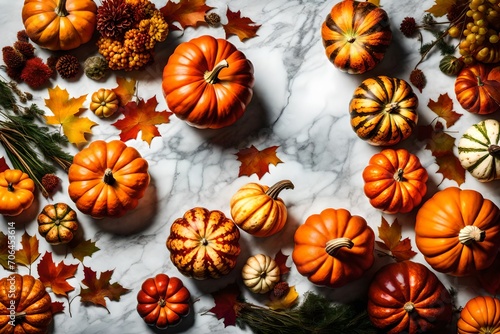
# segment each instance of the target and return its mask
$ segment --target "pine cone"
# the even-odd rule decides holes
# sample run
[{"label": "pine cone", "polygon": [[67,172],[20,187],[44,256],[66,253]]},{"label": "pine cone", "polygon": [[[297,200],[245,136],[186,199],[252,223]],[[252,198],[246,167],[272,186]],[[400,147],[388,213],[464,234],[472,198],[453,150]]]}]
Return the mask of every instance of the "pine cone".
[{"label": "pine cone", "polygon": [[80,69],[80,65],[77,57],[76,57],[72,55],[65,55],[58,58],[56,65],[56,69],[59,74],[62,78],[67,79],[73,78],[74,77],[78,74]]}]

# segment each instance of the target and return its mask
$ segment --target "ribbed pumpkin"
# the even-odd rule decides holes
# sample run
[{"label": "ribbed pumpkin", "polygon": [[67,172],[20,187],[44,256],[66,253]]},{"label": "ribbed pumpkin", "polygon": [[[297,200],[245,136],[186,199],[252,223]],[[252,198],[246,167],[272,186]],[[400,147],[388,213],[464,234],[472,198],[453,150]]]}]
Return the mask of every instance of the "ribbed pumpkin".
[{"label": "ribbed pumpkin", "polygon": [[493,67],[479,62],[476,64],[463,68],[458,75],[455,81],[454,88],[457,100],[464,109],[472,113],[484,115],[494,113],[500,110],[500,66]]},{"label": "ribbed pumpkin", "polygon": [[465,131],[458,143],[458,157],[462,166],[470,172],[473,177],[482,182],[488,182],[500,178],[500,124],[497,120],[491,119],[487,119],[475,124]]},{"label": "ribbed pumpkin", "polygon": [[242,269],[242,274],[243,282],[251,292],[263,294],[271,291],[276,284],[281,280],[280,268],[275,260],[264,254],[258,254],[248,258]]},{"label": "ribbed pumpkin", "polygon": [[38,216],[37,219],[39,232],[46,240],[50,244],[54,245],[68,243],[73,239],[74,235],[78,229],[79,225],[76,212],[71,207],[64,203],[47,204]]},{"label": "ribbed pumpkin", "polygon": [[349,106],[352,127],[358,136],[369,143],[376,146],[389,146],[394,145],[409,137],[412,133],[417,123],[418,119],[417,109],[418,105],[418,99],[411,87],[407,82],[401,79],[384,76],[377,76],[363,81],[355,90]]},{"label": "ribbed pumpkin", "polygon": [[200,280],[211,278],[218,278],[229,273],[235,267],[237,262],[237,258],[241,251],[239,243],[240,234],[239,230],[232,220],[228,218],[220,211],[216,210],[210,211],[204,208],[196,207],[187,211],[182,218],[178,218],[172,223],[166,244],[167,248],[170,252],[170,258],[172,262],[183,275]]},{"label": "ribbed pumpkin", "polygon": [[425,333],[445,333],[444,327],[451,322],[453,313],[452,298],[446,288],[430,270],[422,264],[410,261],[387,264],[378,270],[369,286],[367,311],[370,319],[376,327],[384,329],[384,333],[393,334],[406,333],[410,334]]},{"label": "ribbed pumpkin", "polygon": [[238,120],[243,114],[252,97],[254,80],[252,63],[232,44],[224,39],[217,39],[211,36],[205,35],[180,44],[169,58],[163,71],[162,86],[164,95],[169,109],[178,117],[186,121],[191,125],[198,128],[210,128],[215,129],[229,126]]},{"label": "ribbed pumpkin", "polygon": [[386,213],[392,214],[397,213],[408,213],[421,203],[423,197],[426,193],[427,189],[426,183],[428,179],[428,173],[421,164],[417,156],[404,149],[385,149],[371,157],[367,166],[363,171],[362,175],[364,182],[364,193],[369,199],[372,206]]},{"label": "ribbed pumpkin", "polygon": [[460,313],[460,317],[457,323],[458,334],[495,334],[500,333],[500,299],[489,296],[478,296],[469,300],[462,309]]},{"label": "ribbed pumpkin", "polygon": [[455,187],[450,187],[438,192],[421,206],[417,213],[415,227],[415,243],[425,259],[434,270],[456,276],[465,276],[475,274],[477,270],[488,268],[493,262],[500,247],[500,210],[493,202],[485,198],[478,192],[474,190],[465,190]]},{"label": "ribbed pumpkin", "polygon": [[31,206],[34,200],[35,185],[33,180],[29,176],[29,175],[17,169],[8,169],[0,173],[0,198],[2,199],[0,202],[0,214],[8,216],[13,216],[18,215]]},{"label": "ribbed pumpkin", "polygon": [[284,189],[293,189],[294,185],[288,180],[283,180],[270,187],[254,183],[249,183],[240,188],[233,196],[230,201],[231,215],[236,225],[253,236],[262,237],[267,237],[275,234],[282,230],[286,223],[287,219],[287,209],[282,199],[278,197],[280,192]]},{"label": "ribbed pumpkin", "polygon": [[69,183],[68,194],[81,212],[96,218],[111,217],[120,217],[137,206],[139,201],[143,196],[149,184],[150,179],[148,171],[148,163],[135,148],[129,147],[121,141],[115,140],[108,142],[101,140],[96,140],[75,155],[68,172]]},{"label": "ribbed pumpkin", "polygon": [[105,118],[111,116],[118,110],[120,102],[116,94],[113,90],[102,88],[92,94],[90,103],[89,108],[95,115],[101,118]]},{"label": "ribbed pumpkin", "polygon": [[97,22],[96,18],[97,6],[93,0],[25,0],[22,10],[22,18],[25,30],[31,41],[44,48],[51,50],[67,50],[74,49],[87,42],[92,38]]},{"label": "ribbed pumpkin", "polygon": [[328,208],[324,210],[319,214],[313,214],[306,219],[305,223],[298,227],[294,236],[294,248],[292,254],[292,258],[299,273],[306,276],[313,284],[335,288],[343,286],[361,277],[374,264],[374,232],[367,224],[366,220],[360,216],[352,215],[348,210]]},{"label": "ribbed pumpkin", "polygon": [[389,45],[392,39],[392,34],[387,13],[381,8],[369,2],[345,0],[340,2],[333,6],[322,25],[321,33],[322,39],[326,54],[330,61],[340,70],[353,74],[358,74],[363,73],[372,69],[382,60]]},{"label": "ribbed pumpkin", "polygon": [[[7,277],[0,279],[0,333],[5,334],[19,334],[23,333],[36,334],[40,334],[47,333],[53,318],[51,307],[51,297],[47,292],[43,283],[39,280],[30,275],[11,274]],[[14,319],[11,318],[11,310],[13,313]],[[10,323],[13,320],[14,326]]]}]

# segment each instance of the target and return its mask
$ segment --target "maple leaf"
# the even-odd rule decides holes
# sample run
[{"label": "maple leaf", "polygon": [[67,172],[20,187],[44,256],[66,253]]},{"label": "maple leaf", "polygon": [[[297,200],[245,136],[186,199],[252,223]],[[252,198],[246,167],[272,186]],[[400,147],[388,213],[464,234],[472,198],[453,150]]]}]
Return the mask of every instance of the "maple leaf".
[{"label": "maple leaf", "polygon": [[288,255],[284,255],[280,249],[275,256],[274,260],[275,260],[280,270],[280,274],[282,275],[286,274],[290,272],[290,266],[289,268],[286,264],[286,262],[289,256]]},{"label": "maple leaf", "polygon": [[96,242],[91,241],[91,239],[87,240],[84,240],[80,242],[80,243],[70,250],[71,253],[73,257],[77,259],[81,262],[83,262],[83,260],[86,256],[90,257],[96,252],[100,250],[101,249],[96,246]]},{"label": "maple leaf", "polygon": [[257,36],[257,31],[261,25],[256,25],[250,18],[246,17],[241,17],[241,11],[233,12],[227,7],[226,17],[227,15],[227,23],[222,25],[224,30],[226,34],[226,39],[232,35],[237,35],[241,41]]},{"label": "maple leaf", "polygon": [[10,169],[10,167],[8,166],[4,157],[1,157],[0,160],[0,172],[2,172],[8,169]]},{"label": "maple leaf", "polygon": [[120,139],[123,141],[136,138],[140,130],[142,134],[140,137],[150,145],[153,138],[156,137],[161,136],[156,125],[166,123],[168,123],[172,112],[162,111],[157,113],[155,110],[158,103],[155,95],[146,102],[142,99],[139,99],[139,102],[132,101],[126,104],[122,110],[122,112],[125,118],[118,120],[113,124],[117,129],[121,130]]},{"label": "maple leaf", "polygon": [[444,178],[456,181],[459,186],[465,182],[465,170],[462,166],[459,159],[453,154],[451,153],[446,155],[442,155],[436,158],[436,162],[439,167],[437,172],[443,174]]},{"label": "maple leaf", "polygon": [[411,259],[417,253],[412,250],[411,245],[410,239],[408,237],[402,240],[402,228],[396,218],[391,226],[383,216],[381,225],[382,226],[378,227],[379,238],[384,242],[376,241],[377,245],[383,249],[390,252],[397,262]]},{"label": "maple leaf", "polygon": [[119,301],[121,295],[128,293],[131,290],[121,287],[123,286],[116,282],[110,285],[110,280],[114,270],[110,270],[101,272],[99,278],[97,278],[97,273],[90,268],[83,265],[84,273],[84,278],[81,282],[88,288],[81,287],[80,295],[82,303],[86,302],[106,308],[109,314],[107,307],[105,297],[109,298],[112,301]]},{"label": "maple leaf", "polygon": [[269,301],[266,304],[270,309],[275,310],[284,310],[292,308],[297,302],[299,296],[296,290],[295,286],[291,286],[288,291],[286,295],[281,298]]},{"label": "maple leaf", "polygon": [[436,17],[440,17],[446,15],[453,5],[455,4],[456,0],[435,0],[435,1],[434,5],[430,8],[425,11],[430,13]]},{"label": "maple leaf", "polygon": [[276,165],[283,162],[276,156],[276,151],[279,146],[272,146],[260,151],[252,145],[252,146],[248,148],[242,149],[236,154],[238,160],[242,163],[239,170],[239,176],[245,175],[249,176],[255,173],[261,179],[264,174],[269,172],[269,164]]},{"label": "maple leaf", "polygon": [[225,320],[223,322],[225,327],[230,326],[234,326],[236,323],[237,314],[236,313],[236,307],[239,303],[238,299],[241,293],[240,289],[236,283],[232,283],[221,289],[215,292],[211,293],[212,297],[214,298],[215,306],[211,308],[208,312],[214,313],[218,320],[223,319]]},{"label": "maple leaf", "polygon": [[447,93],[443,94],[440,94],[437,101],[430,99],[427,106],[435,113],[440,117],[446,121],[446,127],[448,128],[453,125],[458,121],[462,115],[454,111],[453,110],[453,102]]},{"label": "maple leaf", "polygon": [[179,30],[179,28],[172,24],[177,21],[183,29],[190,27],[195,27],[201,25],[206,25],[205,18],[205,13],[214,8],[206,5],[204,0],[181,0],[177,3],[171,1],[167,1],[166,5],[160,8],[160,11],[163,15],[165,20],[169,25],[169,29],[174,30]]},{"label": "maple leaf", "polygon": [[128,80],[125,78],[121,77],[117,77],[116,80],[118,85],[117,87],[112,89],[112,90],[116,95],[119,101],[120,106],[124,106],[129,102],[131,101],[135,93],[136,89],[136,79],[132,79]]},{"label": "maple leaf", "polygon": [[65,265],[62,260],[58,265],[54,263],[51,252],[46,252],[38,264],[37,269],[40,281],[44,284],[45,287],[51,288],[54,294],[68,297],[67,293],[74,290],[74,287],[67,282],[67,279],[74,277],[79,264]]},{"label": "maple leaf", "polygon": [[9,270],[13,270],[9,264],[9,261],[8,256],[9,258],[8,236],[1,231],[0,232],[0,264],[4,269]]},{"label": "maple leaf", "polygon": [[15,257],[16,257],[15,261],[19,264],[30,268],[32,263],[35,262],[40,255],[38,248],[39,246],[39,242],[36,235],[31,236],[25,231],[21,238],[21,242],[22,248],[16,252]]},{"label": "maple leaf", "polygon": [[45,99],[45,104],[52,112],[54,116],[44,116],[48,125],[61,125],[64,133],[70,143],[77,144],[86,143],[85,133],[91,133],[91,127],[97,124],[86,117],[82,117],[76,116],[83,110],[82,106],[86,99],[87,95],[83,95],[77,98],[70,97],[67,91],[56,86],[55,88],[48,88],[49,99]]},{"label": "maple leaf", "polygon": [[52,315],[59,313],[63,313],[65,307],[64,306],[63,302],[62,302],[55,301],[51,303],[51,311]]}]

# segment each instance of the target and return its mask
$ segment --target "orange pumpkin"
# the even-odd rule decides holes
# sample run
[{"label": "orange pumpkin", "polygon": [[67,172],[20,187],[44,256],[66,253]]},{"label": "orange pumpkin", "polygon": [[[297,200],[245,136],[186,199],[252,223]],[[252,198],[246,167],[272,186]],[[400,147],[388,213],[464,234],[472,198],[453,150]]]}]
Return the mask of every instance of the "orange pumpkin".
[{"label": "orange pumpkin", "polygon": [[387,13],[380,7],[368,2],[346,0],[340,2],[333,6],[322,25],[321,31],[323,44],[328,58],[338,69],[353,74],[358,74],[363,73],[372,69],[382,60],[389,45],[392,39],[392,34]]},{"label": "orange pumpkin", "polygon": [[287,209],[282,199],[278,197],[279,193],[284,189],[293,189],[293,184],[288,179],[277,183],[270,187],[254,183],[248,183],[238,190],[233,196],[230,201],[231,215],[236,225],[253,236],[262,237],[267,237],[275,234],[281,231],[285,225],[287,220]]},{"label": "orange pumpkin", "polygon": [[170,252],[170,258],[172,262],[183,275],[200,280],[211,278],[218,278],[229,273],[235,267],[237,262],[237,258],[241,251],[239,243],[240,234],[239,230],[232,220],[225,217],[224,213],[218,210],[210,211],[204,208],[196,207],[186,212],[183,217],[175,220],[171,226],[169,236],[166,243],[167,248]]},{"label": "orange pumpkin", "polygon": [[93,0],[25,0],[22,10],[22,20],[27,34],[32,41],[42,47],[51,50],[67,50],[74,49],[87,42],[92,38],[97,22],[96,17],[97,7]]},{"label": "orange pumpkin", "polygon": [[365,183],[364,188],[364,193],[370,200],[372,206],[386,213],[392,214],[397,213],[408,213],[421,203],[423,197],[426,193],[427,189],[426,183],[428,179],[428,174],[425,168],[421,165],[420,161],[416,155],[412,154],[405,149],[385,149],[371,157],[367,166],[363,171],[362,177]]},{"label": "orange pumpkin", "polygon": [[5,334],[37,333],[42,334],[48,332],[50,324],[53,318],[51,307],[52,302],[50,296],[47,292],[43,283],[39,280],[30,275],[9,274],[11,275],[0,280],[0,333]]},{"label": "orange pumpkin", "polygon": [[319,214],[314,214],[308,217],[304,223],[296,231],[294,237],[294,248],[292,254],[292,258],[300,274],[304,275],[314,284],[331,287],[340,287],[361,277],[374,264],[374,232],[367,224],[366,220],[359,216],[353,216],[346,209],[335,209],[329,208],[324,210]]},{"label": "orange pumpkin", "polygon": [[17,169],[8,169],[0,173],[0,198],[2,199],[0,202],[0,214],[8,216],[13,216],[18,215],[31,206],[34,200],[35,185],[33,180],[25,173]]},{"label": "orange pumpkin", "polygon": [[135,208],[147,189],[150,179],[148,171],[148,163],[135,148],[129,146],[118,140],[107,142],[98,139],[76,154],[70,167],[68,173],[69,182],[68,193],[71,199],[75,202],[78,209],[82,212],[96,218],[123,216],[126,212]]},{"label": "orange pumpkin", "polygon": [[198,128],[220,128],[231,125],[241,117],[252,97],[254,80],[252,63],[232,44],[224,39],[218,39],[205,35],[180,44],[169,58],[163,71],[162,88],[169,109],[178,117],[186,121],[191,125]]},{"label": "orange pumpkin", "polygon": [[384,329],[384,333],[393,334],[406,333],[410,334],[425,333],[446,333],[445,327],[452,321],[453,307],[452,298],[446,288],[430,270],[422,264],[409,261],[387,264],[378,270],[369,286],[367,311],[371,321],[376,327]]},{"label": "orange pumpkin", "polygon": [[415,227],[415,241],[418,248],[428,263],[437,271],[456,276],[463,276],[475,274],[477,270],[488,268],[493,262],[500,247],[500,210],[493,202],[485,198],[478,192],[474,190],[462,190],[456,187],[450,187],[438,192],[421,206],[417,213]]},{"label": "orange pumpkin", "polygon": [[418,119],[417,109],[418,105],[418,99],[411,87],[407,82],[401,79],[384,76],[377,76],[363,81],[355,90],[349,106],[352,128],[360,138],[375,146],[389,146],[394,145],[409,137],[416,126]]},{"label": "orange pumpkin", "polygon": [[77,220],[77,215],[75,211],[65,203],[47,204],[38,216],[37,219],[39,232],[46,240],[50,244],[54,245],[67,243],[71,241],[78,228],[79,224]]},{"label": "orange pumpkin", "polygon": [[463,68],[458,75],[455,81],[454,88],[457,99],[461,106],[466,110],[472,113],[481,115],[494,113],[500,110],[500,66],[493,67],[479,62],[476,64]]},{"label": "orange pumpkin", "polygon": [[500,299],[489,296],[478,296],[469,300],[460,312],[460,317],[457,323],[457,333],[460,334],[489,334],[487,333],[495,334],[500,332]]},{"label": "orange pumpkin", "polygon": [[112,116],[119,108],[119,100],[116,94],[113,90],[102,88],[92,94],[89,108],[97,117],[104,118]]},{"label": "orange pumpkin", "polygon": [[165,329],[176,325],[180,323],[183,317],[187,316],[190,310],[190,293],[179,278],[175,277],[170,277],[165,274],[159,274],[154,277],[149,278],[144,281],[137,296],[137,311],[139,314],[148,325],[155,326],[160,329]]}]

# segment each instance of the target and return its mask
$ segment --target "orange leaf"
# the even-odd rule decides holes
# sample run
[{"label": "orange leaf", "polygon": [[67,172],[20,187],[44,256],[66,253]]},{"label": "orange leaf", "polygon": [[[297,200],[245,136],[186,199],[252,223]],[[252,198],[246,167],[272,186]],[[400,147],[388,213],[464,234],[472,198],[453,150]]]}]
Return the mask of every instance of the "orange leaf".
[{"label": "orange leaf", "polygon": [[190,27],[195,27],[199,25],[206,25],[205,16],[206,12],[214,8],[206,5],[204,0],[181,0],[177,3],[169,0],[160,10],[169,26],[170,30],[178,30],[178,28],[172,24],[177,21],[183,29]]},{"label": "orange leaf", "polygon": [[402,261],[407,260],[413,257],[417,253],[412,250],[411,245],[409,238],[402,239],[402,228],[396,218],[391,226],[383,216],[382,219],[381,225],[378,229],[379,237],[384,243],[377,242],[378,246],[383,245],[382,248],[391,252],[392,256],[398,261]]},{"label": "orange leaf", "polygon": [[261,25],[257,25],[249,18],[245,17],[241,17],[241,11],[233,12],[228,8],[226,13],[228,22],[223,25],[226,35],[226,39],[232,35],[237,35],[241,41],[257,36],[257,31]]},{"label": "orange leaf", "polygon": [[64,306],[63,302],[58,302],[56,301],[51,303],[51,311],[53,315],[59,313],[63,313],[65,307]]},{"label": "orange leaf", "polygon": [[446,127],[448,128],[456,123],[456,121],[463,115],[453,111],[453,102],[446,92],[445,94],[440,94],[437,101],[430,99],[427,106],[435,113],[446,121]]},{"label": "orange leaf", "polygon": [[459,186],[465,182],[465,170],[462,166],[459,159],[452,153],[436,157],[436,163],[438,164],[439,168],[437,172],[443,174],[443,177],[450,180],[454,180]]},{"label": "orange leaf", "polygon": [[74,290],[74,287],[67,282],[67,279],[74,277],[79,264],[66,265],[62,261],[56,265],[53,260],[51,252],[46,252],[38,264],[37,269],[39,276],[39,278],[45,287],[51,288],[54,294],[68,297],[67,293]]},{"label": "orange leaf", "polygon": [[130,101],[131,101],[135,93],[136,89],[136,79],[132,79],[128,80],[125,78],[121,77],[117,77],[116,80],[118,84],[118,86],[117,87],[112,89],[112,90],[116,95],[118,98],[120,105],[120,106],[124,106]]},{"label": "orange leaf", "polygon": [[455,0],[435,0],[435,4],[430,8],[425,11],[428,12],[437,17],[445,16],[455,3],[457,1]]},{"label": "orange leaf", "polygon": [[215,306],[211,308],[208,312],[214,313],[218,320],[223,319],[225,320],[223,322],[225,327],[230,326],[234,326],[236,323],[237,314],[236,312],[236,308],[238,304],[238,299],[241,293],[240,289],[236,283],[232,283],[221,289],[211,294],[214,299]]},{"label": "orange leaf", "polygon": [[107,308],[105,297],[109,298],[112,301],[119,301],[121,295],[128,293],[130,290],[122,287],[118,282],[110,284],[110,280],[114,270],[105,271],[101,273],[99,278],[97,278],[97,273],[90,268],[83,265],[84,273],[84,278],[82,282],[87,288],[81,287],[80,298],[81,296],[81,302],[87,302]]},{"label": "orange leaf", "polygon": [[39,246],[39,242],[36,235],[31,236],[25,231],[22,236],[21,241],[22,248],[16,252],[15,257],[16,257],[15,261],[19,264],[28,267],[30,267],[32,263],[36,261],[36,260],[40,255],[38,248]]},{"label": "orange leaf", "polygon": [[269,172],[269,164],[276,165],[283,162],[276,156],[276,151],[279,146],[272,146],[260,151],[252,145],[250,148],[241,149],[236,155],[238,160],[242,163],[239,170],[239,176],[245,175],[249,176],[255,173],[258,175],[259,179],[266,173]]},{"label": "orange leaf", "polygon": [[280,274],[282,275],[286,274],[290,272],[290,267],[287,266],[286,263],[289,256],[288,255],[284,255],[280,249],[275,256],[274,260],[275,260],[280,270]]},{"label": "orange leaf", "polygon": [[91,127],[98,124],[85,117],[76,116],[83,110],[82,105],[85,101],[87,95],[83,95],[77,98],[70,98],[70,97],[67,91],[56,86],[55,88],[48,88],[49,99],[45,99],[45,104],[52,112],[54,116],[44,116],[48,125],[62,125],[63,132],[70,143],[77,144],[86,143],[87,141],[84,135],[86,133],[91,133]]},{"label": "orange leaf", "polygon": [[89,238],[89,240],[84,240],[80,242],[80,243],[70,250],[70,251],[74,258],[80,260],[78,261],[83,262],[83,260],[86,256],[91,257],[93,253],[94,253],[100,250],[101,249],[96,246],[96,242],[92,242]]},{"label": "orange leaf", "polygon": [[153,138],[156,137],[161,136],[156,125],[170,122],[169,118],[173,113],[165,111],[160,112],[156,112],[155,109],[158,103],[155,95],[146,102],[140,98],[138,103],[132,101],[126,104],[123,109],[122,112],[125,118],[119,120],[112,124],[121,131],[120,136],[120,140],[125,141],[136,138],[140,130],[142,134],[141,138],[150,145]]},{"label": "orange leaf", "polygon": [[367,2],[369,2],[377,6],[380,6],[380,0],[367,0]]},{"label": "orange leaf", "polygon": [[295,286],[291,286],[289,289],[287,294],[281,298],[269,301],[265,304],[272,310],[286,310],[291,308],[297,303],[299,295],[298,294],[296,290]]}]

